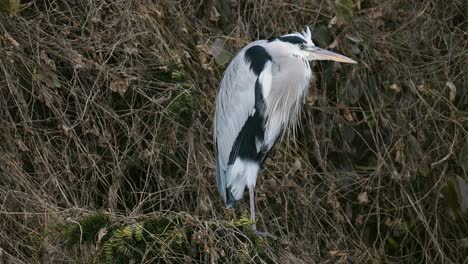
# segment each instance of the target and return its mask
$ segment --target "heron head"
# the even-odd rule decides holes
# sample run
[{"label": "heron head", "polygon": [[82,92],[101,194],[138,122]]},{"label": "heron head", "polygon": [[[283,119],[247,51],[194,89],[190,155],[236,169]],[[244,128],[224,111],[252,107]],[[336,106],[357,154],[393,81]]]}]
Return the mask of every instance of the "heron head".
[{"label": "heron head", "polygon": [[330,60],[345,63],[357,63],[357,62],[347,57],[337,53],[324,49],[318,47],[312,42],[311,33],[308,26],[305,31],[301,33],[293,33],[277,38],[281,41],[288,43],[293,52],[301,55],[310,61],[317,60]]}]

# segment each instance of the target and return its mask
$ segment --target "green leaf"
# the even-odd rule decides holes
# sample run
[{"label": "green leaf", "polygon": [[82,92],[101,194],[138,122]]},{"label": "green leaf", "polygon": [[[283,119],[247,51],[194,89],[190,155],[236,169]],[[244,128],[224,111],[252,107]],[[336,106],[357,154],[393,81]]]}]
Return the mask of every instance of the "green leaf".
[{"label": "green leaf", "polygon": [[337,0],[335,1],[336,9],[336,16],[346,25],[350,23],[353,17],[353,1],[351,0]]},{"label": "green leaf", "polygon": [[231,54],[228,52],[224,50],[221,50],[219,54],[215,57],[215,61],[217,65],[223,65],[227,63],[231,58]]},{"label": "green leaf", "polygon": [[0,11],[8,15],[15,15],[19,10],[20,4],[20,0],[0,0]]},{"label": "green leaf", "polygon": [[395,249],[398,249],[399,248],[399,244],[396,240],[391,237],[388,237],[387,240],[388,244]]},{"label": "green leaf", "polygon": [[51,77],[53,86],[56,88],[60,88],[61,86],[60,80],[59,79],[57,75],[53,73],[52,73]]},{"label": "green leaf", "polygon": [[212,46],[212,54],[214,58],[217,65],[223,65],[227,63],[231,59],[232,55],[228,50],[228,48],[226,42],[219,38],[217,38],[214,42]]}]

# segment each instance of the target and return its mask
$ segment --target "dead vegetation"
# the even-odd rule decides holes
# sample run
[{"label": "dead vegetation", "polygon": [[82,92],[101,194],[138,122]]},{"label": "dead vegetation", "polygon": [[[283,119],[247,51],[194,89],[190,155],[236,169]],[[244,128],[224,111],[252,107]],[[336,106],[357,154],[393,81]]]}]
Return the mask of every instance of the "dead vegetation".
[{"label": "dead vegetation", "polygon": [[[390,1],[363,0],[309,1],[272,0],[268,1],[80,1],[26,1],[0,14],[0,263],[295,263],[468,263],[468,154],[467,25],[466,3],[460,0]],[[278,241],[262,241],[251,235],[244,215],[248,215],[248,203],[242,203],[233,211],[224,209],[216,189],[212,137],[214,99],[225,65],[234,52],[250,41],[301,29],[307,24],[312,28],[313,38],[318,45],[336,50],[360,62],[356,67],[325,62],[316,64],[317,84],[311,91],[295,141],[287,134],[262,171],[258,181],[259,228],[279,237]]]}]

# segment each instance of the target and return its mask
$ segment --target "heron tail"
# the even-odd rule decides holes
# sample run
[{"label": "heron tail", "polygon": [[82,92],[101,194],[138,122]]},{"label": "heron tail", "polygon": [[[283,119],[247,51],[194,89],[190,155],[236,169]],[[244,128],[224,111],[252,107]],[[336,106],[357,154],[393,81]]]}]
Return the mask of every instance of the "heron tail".
[{"label": "heron tail", "polygon": [[236,200],[231,191],[229,189],[225,191],[227,191],[227,200],[225,200],[226,206],[228,208],[233,208],[237,202],[239,200]]},{"label": "heron tail", "polygon": [[216,180],[218,189],[222,197],[223,201],[227,204],[226,187],[225,177],[225,173],[220,166],[218,156],[216,159]]}]

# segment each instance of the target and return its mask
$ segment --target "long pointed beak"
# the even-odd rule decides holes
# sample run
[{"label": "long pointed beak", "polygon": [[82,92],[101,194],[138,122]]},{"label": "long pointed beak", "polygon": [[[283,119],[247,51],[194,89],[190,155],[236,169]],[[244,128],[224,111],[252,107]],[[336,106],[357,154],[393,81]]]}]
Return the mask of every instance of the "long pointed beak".
[{"label": "long pointed beak", "polygon": [[353,64],[357,63],[357,62],[347,57],[340,54],[336,53],[314,46],[313,46],[306,49],[307,54],[307,58],[310,60],[330,60],[345,63],[353,63]]}]

